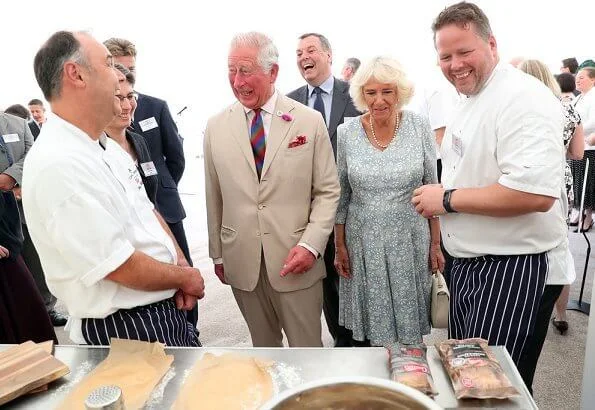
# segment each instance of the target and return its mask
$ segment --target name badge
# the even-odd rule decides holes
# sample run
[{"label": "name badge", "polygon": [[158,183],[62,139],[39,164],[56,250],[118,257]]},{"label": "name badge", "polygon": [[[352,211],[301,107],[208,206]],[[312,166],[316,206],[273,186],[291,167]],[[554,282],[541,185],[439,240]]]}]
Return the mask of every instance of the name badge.
[{"label": "name badge", "polygon": [[463,144],[461,138],[453,134],[452,137],[452,150],[460,157],[464,156],[463,155]]},{"label": "name badge", "polygon": [[20,141],[19,135],[14,133],[10,134],[6,134],[1,136],[3,137],[5,143],[9,143],[18,142]]},{"label": "name badge", "polygon": [[152,160],[148,162],[142,163],[140,164],[142,169],[145,176],[150,176],[157,175],[158,173],[154,164]]},{"label": "name badge", "polygon": [[158,124],[155,118],[156,117],[151,117],[146,119],[138,122],[140,126],[142,131],[145,132],[147,131],[158,127]]}]

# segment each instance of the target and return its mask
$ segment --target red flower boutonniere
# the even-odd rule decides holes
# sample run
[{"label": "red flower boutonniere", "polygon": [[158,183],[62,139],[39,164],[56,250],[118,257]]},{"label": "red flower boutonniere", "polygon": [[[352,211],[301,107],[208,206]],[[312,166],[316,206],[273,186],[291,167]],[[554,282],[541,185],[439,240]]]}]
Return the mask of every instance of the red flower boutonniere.
[{"label": "red flower boutonniere", "polygon": [[277,111],[277,116],[281,117],[284,121],[289,122],[293,120],[293,118],[290,114],[281,112],[282,111]]},{"label": "red flower boutonniere", "polygon": [[288,145],[288,148],[294,148],[303,145],[307,142],[307,140],[306,136],[303,135],[295,137]]}]

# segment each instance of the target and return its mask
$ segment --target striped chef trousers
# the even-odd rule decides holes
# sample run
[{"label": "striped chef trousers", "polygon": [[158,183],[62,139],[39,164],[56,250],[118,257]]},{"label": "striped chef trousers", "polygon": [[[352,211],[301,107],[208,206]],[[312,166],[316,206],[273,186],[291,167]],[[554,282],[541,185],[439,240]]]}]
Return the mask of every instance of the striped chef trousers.
[{"label": "striped chef trousers", "polygon": [[489,255],[473,258],[455,258],[452,267],[449,286],[451,292],[449,318],[449,337],[457,339],[480,337],[488,340],[490,345],[504,345],[517,366],[525,347],[525,343],[533,333],[534,326],[545,284],[548,270],[547,253],[525,255]]},{"label": "striped chef trousers", "polygon": [[148,305],[141,306],[130,309],[121,309],[102,319],[87,318],[82,320],[82,333],[85,340],[89,345],[109,345],[112,337],[124,339],[128,339],[151,342],[160,342],[168,346],[201,347],[196,328],[186,320],[186,311],[178,310],[172,298]]}]

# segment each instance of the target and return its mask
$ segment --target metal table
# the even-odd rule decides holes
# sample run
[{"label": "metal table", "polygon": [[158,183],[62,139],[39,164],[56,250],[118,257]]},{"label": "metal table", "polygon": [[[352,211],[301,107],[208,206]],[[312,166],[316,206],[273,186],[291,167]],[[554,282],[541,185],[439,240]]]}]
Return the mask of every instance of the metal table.
[{"label": "metal table", "polygon": [[[173,403],[189,371],[198,359],[205,353],[221,354],[232,353],[274,360],[276,364],[272,372],[274,383],[279,391],[310,381],[328,377],[355,375],[389,379],[389,354],[384,348],[167,348],[165,353],[175,355],[172,367],[157,387],[147,403],[146,409],[168,409]],[[109,348],[103,347],[80,346],[55,346],[55,356],[70,367],[70,374],[51,384],[48,391],[20,398],[7,404],[7,408],[22,409],[52,409],[62,402],[73,386],[100,363],[107,356]],[[537,409],[510,357],[504,347],[491,347],[512,383],[521,393],[520,397],[508,400],[456,400],[448,377],[433,346],[428,346],[428,358],[436,388],[440,393],[435,399],[437,403],[446,409],[453,408],[494,408],[517,409]],[[0,351],[10,346],[0,346]]]}]

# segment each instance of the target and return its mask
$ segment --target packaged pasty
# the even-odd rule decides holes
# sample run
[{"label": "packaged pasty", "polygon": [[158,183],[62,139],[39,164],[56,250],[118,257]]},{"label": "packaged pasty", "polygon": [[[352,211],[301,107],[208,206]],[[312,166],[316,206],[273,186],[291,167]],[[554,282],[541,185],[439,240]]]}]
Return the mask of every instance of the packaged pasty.
[{"label": "packaged pasty", "polygon": [[518,390],[513,386],[490,349],[486,340],[478,338],[460,340],[448,340],[436,345],[443,364],[450,378],[457,399],[468,398],[476,398],[483,399],[490,398],[503,399],[519,395]]},{"label": "packaged pasty", "polygon": [[418,390],[429,396],[433,396],[437,394],[434,385],[427,359],[427,349],[425,344],[408,345],[397,343],[389,346],[390,356],[391,378],[393,380]]}]

